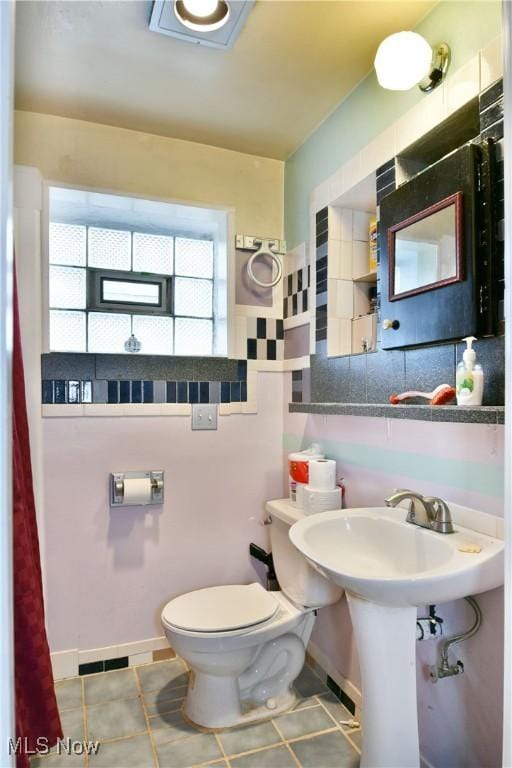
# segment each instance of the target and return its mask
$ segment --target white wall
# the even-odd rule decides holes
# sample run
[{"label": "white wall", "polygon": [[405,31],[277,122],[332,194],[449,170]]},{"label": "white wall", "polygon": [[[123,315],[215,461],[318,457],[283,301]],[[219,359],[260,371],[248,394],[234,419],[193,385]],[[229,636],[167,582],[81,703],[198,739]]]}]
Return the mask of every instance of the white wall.
[{"label": "white wall", "polygon": [[[52,418],[43,420],[43,452],[44,456],[47,600],[49,638],[52,651],[95,648],[151,638],[163,634],[159,616],[166,601],[185,591],[218,584],[251,582],[257,577],[248,553],[249,542],[266,545],[266,531],[262,525],[264,499],[280,496],[281,488],[281,433],[282,375],[262,372],[258,380],[259,414],[220,417],[218,432],[192,432],[189,417]],[[165,502],[162,508],[124,508],[109,510],[108,474],[114,470],[160,469],[165,470]]]},{"label": "white wall", "polygon": [[[255,577],[247,551],[251,539],[263,543],[266,534],[259,524],[264,499],[280,494],[282,381],[278,374],[259,374],[258,414],[221,416],[218,433],[191,433],[190,416],[42,419],[40,403],[41,297],[41,204],[36,192],[41,179],[162,199],[231,207],[234,211],[236,231],[281,238],[283,219],[283,162],[192,143],[54,116],[22,112],[16,115],[15,154],[18,167],[17,238],[19,245],[21,307],[34,467],[45,580],[50,650],[89,649],[162,635],[158,614],[165,600],[194,587],[233,581],[246,581]],[[166,503],[158,513],[129,510],[109,511],[107,480],[111,470],[164,469],[167,476]]]}]

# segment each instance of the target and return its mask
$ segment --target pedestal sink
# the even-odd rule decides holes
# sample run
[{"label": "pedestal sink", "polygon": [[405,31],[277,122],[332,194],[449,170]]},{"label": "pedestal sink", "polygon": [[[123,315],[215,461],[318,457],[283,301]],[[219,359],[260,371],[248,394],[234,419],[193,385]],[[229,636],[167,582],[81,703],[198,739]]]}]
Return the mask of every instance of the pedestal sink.
[{"label": "pedestal sink", "polygon": [[503,584],[503,541],[456,526],[453,534],[441,534],[405,522],[406,509],[375,508],[338,510],[309,516],[294,524],[290,531],[290,538],[299,551],[326,577],[345,588],[357,644],[361,669],[364,725],[361,767],[366,768],[416,768],[420,763],[418,732],[416,684],[416,629],[417,607],[450,601],[492,589]]}]

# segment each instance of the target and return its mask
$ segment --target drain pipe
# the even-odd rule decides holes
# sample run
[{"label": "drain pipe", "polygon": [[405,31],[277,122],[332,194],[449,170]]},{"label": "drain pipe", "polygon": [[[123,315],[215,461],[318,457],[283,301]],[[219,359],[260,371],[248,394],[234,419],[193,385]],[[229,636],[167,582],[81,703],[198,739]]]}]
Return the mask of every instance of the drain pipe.
[{"label": "drain pipe", "polygon": [[448,652],[451,646],[462,642],[474,636],[477,632],[481,625],[482,617],[481,609],[476,601],[473,597],[468,596],[464,598],[473,610],[475,616],[473,625],[465,632],[459,634],[447,639],[441,644],[440,661],[439,665],[430,667],[430,679],[434,683],[443,678],[460,674],[464,672],[464,664],[458,659],[456,664],[450,665],[448,658]]}]

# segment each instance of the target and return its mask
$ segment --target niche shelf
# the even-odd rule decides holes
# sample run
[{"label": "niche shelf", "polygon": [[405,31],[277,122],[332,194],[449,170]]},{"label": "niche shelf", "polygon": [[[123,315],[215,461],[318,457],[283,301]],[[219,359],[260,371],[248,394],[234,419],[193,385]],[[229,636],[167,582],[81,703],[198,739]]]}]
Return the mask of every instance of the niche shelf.
[{"label": "niche shelf", "polygon": [[459,422],[477,424],[504,424],[504,406],[458,406],[402,405],[380,404],[338,403],[289,403],[289,412],[323,415],[344,415],[366,417],[379,417],[418,420],[436,422]]},{"label": "niche shelf", "polygon": [[360,283],[377,283],[377,271],[373,271],[366,274],[355,277],[353,277],[353,282]]}]

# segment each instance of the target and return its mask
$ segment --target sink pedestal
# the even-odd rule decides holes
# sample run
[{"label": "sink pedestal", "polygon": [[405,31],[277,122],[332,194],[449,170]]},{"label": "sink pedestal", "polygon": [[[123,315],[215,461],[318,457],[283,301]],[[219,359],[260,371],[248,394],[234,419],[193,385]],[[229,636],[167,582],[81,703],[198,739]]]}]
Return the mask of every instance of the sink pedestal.
[{"label": "sink pedestal", "polygon": [[386,606],[363,600],[347,592],[347,597],[358,650],[362,682],[363,710],[363,739],[361,768],[418,768],[420,763],[418,729],[416,675],[416,629],[417,607]]}]

